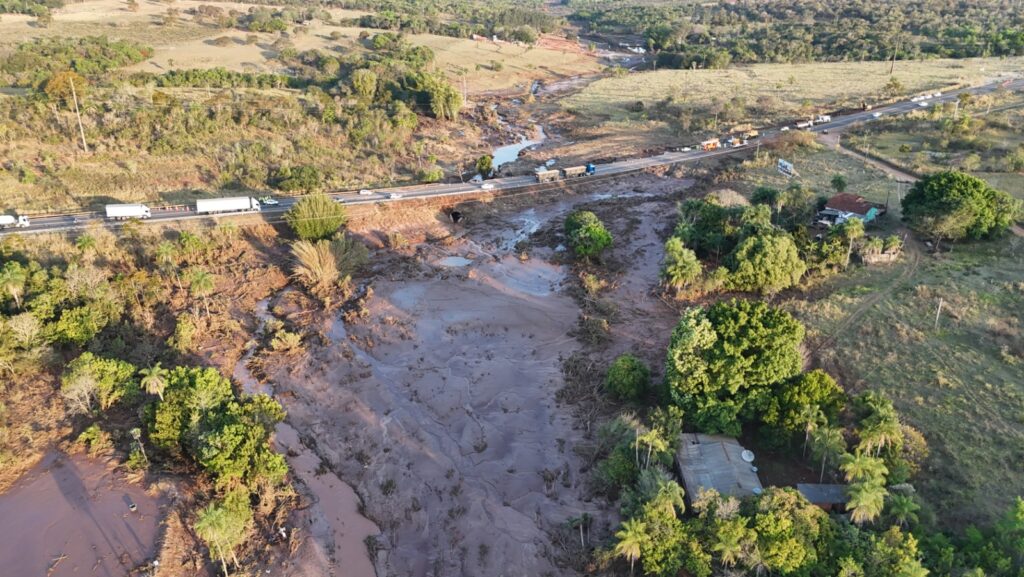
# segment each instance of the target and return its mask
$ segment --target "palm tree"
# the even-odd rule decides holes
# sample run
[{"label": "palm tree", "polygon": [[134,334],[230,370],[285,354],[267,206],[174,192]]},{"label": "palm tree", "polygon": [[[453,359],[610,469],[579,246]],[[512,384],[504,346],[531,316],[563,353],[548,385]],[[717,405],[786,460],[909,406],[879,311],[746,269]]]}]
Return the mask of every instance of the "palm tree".
[{"label": "palm tree", "polygon": [[903,433],[898,418],[894,416],[887,416],[876,420],[866,426],[860,433],[860,442],[858,448],[870,453],[873,449],[876,456],[880,455],[882,449],[888,447],[892,446],[902,439]]},{"label": "palm tree", "polygon": [[173,275],[180,291],[181,289],[180,278],[177,273],[178,257],[178,248],[173,242],[167,241],[162,241],[156,248],[154,259],[160,272],[166,276]]},{"label": "palm tree", "polygon": [[898,524],[902,529],[912,524],[916,524],[918,520],[917,512],[920,510],[920,505],[918,505],[912,496],[906,495],[890,494],[888,500],[888,514],[890,518]]},{"label": "palm tree", "polygon": [[844,473],[847,483],[853,483],[865,481],[879,480],[884,481],[888,471],[882,459],[864,454],[859,452],[855,454],[845,454],[841,457],[840,468]]},{"label": "palm tree", "polygon": [[819,482],[823,482],[825,468],[827,463],[833,458],[842,454],[846,449],[846,443],[842,429],[833,427],[823,427],[818,429],[813,433],[812,446],[812,450],[815,455],[820,456],[821,462],[821,470]]},{"label": "palm tree", "polygon": [[209,316],[209,309],[208,298],[214,291],[215,286],[214,277],[207,271],[200,269],[193,269],[190,273],[190,291],[193,296],[204,299],[203,300],[207,316]]},{"label": "palm tree", "polygon": [[651,429],[637,438],[637,442],[647,445],[647,453],[644,465],[645,470],[649,466],[649,462],[653,451],[656,450],[660,453],[668,450],[668,444],[661,434],[659,430],[655,429]]},{"label": "palm tree", "polygon": [[87,234],[83,234],[77,238],[75,242],[76,248],[82,253],[83,259],[87,261],[92,259],[89,258],[96,249],[97,245],[97,240],[91,235]]},{"label": "palm tree", "polygon": [[803,449],[804,456],[806,456],[808,446],[812,434],[819,424],[825,421],[825,415],[817,404],[809,404],[803,406],[800,412],[800,419],[805,425],[805,439]]},{"label": "palm tree", "polygon": [[167,378],[169,371],[161,367],[161,363],[157,362],[153,367],[142,369],[139,371],[143,378],[141,379],[140,384],[147,393],[156,395],[163,401],[163,393],[167,385]]},{"label": "palm tree", "polygon": [[849,485],[847,489],[849,498],[847,506],[850,511],[851,521],[858,525],[873,521],[883,512],[887,491],[880,481],[865,481]]},{"label": "palm tree", "polygon": [[716,543],[711,547],[713,551],[719,554],[722,565],[726,567],[733,567],[741,557],[744,550],[748,547],[751,540],[751,530],[746,526],[747,518],[737,517],[732,519],[721,522],[716,532]]},{"label": "palm tree", "polygon": [[28,279],[27,271],[16,261],[8,261],[0,271],[0,288],[14,299],[17,308],[21,310],[22,306],[21,299],[25,291],[25,286]]},{"label": "palm tree", "polygon": [[615,534],[616,539],[618,540],[614,548],[614,554],[619,557],[623,557],[628,559],[630,563],[630,575],[633,576],[635,561],[640,558],[641,552],[646,545],[648,538],[646,531],[646,524],[635,518],[626,521],[622,524],[622,528]]}]

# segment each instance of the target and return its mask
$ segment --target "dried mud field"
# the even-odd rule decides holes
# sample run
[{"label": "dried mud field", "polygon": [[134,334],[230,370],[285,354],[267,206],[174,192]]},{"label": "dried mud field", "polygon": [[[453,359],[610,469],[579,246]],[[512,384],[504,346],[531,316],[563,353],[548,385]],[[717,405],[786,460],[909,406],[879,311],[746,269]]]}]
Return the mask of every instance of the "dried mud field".
[{"label": "dried mud field", "polygon": [[[562,401],[564,359],[586,352],[603,368],[617,353],[630,349],[654,360],[662,352],[676,314],[651,292],[656,285],[664,231],[673,223],[675,203],[691,181],[645,174],[581,194],[511,210],[469,210],[465,225],[446,225],[452,234],[445,242],[425,243],[397,251],[382,248],[374,256],[374,272],[366,282],[373,288],[359,319],[332,311],[307,322],[310,345],[299,359],[260,352],[252,362],[288,411],[287,424],[320,459],[320,473],[336,476],[355,489],[362,501],[361,513],[380,526],[380,534],[366,539],[377,576],[501,575],[573,575],[581,560],[578,534],[568,527],[573,519],[590,515],[589,540],[608,534],[617,520],[589,498],[585,452],[578,449],[590,443],[588,428],[571,401]],[[599,213],[616,236],[616,248],[608,258],[609,297],[622,303],[608,342],[590,349],[574,337],[581,310],[572,288],[578,281],[559,238],[563,216],[581,205]],[[325,546],[330,575],[346,575],[357,560],[330,544],[330,530],[312,536]],[[288,322],[305,314],[277,304],[269,308]]]}]

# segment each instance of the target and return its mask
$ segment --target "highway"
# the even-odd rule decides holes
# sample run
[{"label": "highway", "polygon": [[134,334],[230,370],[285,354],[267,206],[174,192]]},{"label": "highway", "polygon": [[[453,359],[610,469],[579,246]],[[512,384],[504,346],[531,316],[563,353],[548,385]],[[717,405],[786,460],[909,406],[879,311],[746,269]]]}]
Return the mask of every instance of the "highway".
[{"label": "highway", "polygon": [[[372,195],[359,195],[355,191],[327,193],[332,197],[346,205],[399,202],[416,199],[464,195],[482,192],[481,185],[469,183],[415,185],[375,190]],[[607,177],[631,173],[651,168],[679,163],[692,162],[718,156],[743,152],[753,145],[706,151],[697,149],[685,152],[667,152],[659,155],[625,160],[597,165],[596,176]],[[101,212],[33,216],[29,228],[11,228],[0,230],[0,234],[22,234],[75,231],[99,221],[115,226],[123,223],[115,221],[107,221]],[[869,110],[834,117],[830,122],[816,125],[808,129],[813,132],[844,128],[848,126],[923,109],[919,103],[907,100]],[[180,205],[165,207],[150,205],[152,217],[145,222],[163,222],[218,218],[222,219],[254,213],[226,213],[217,215],[197,214],[193,207]],[[955,100],[960,93],[985,94],[1001,89],[1012,90],[1024,89],[1024,78],[945,92],[924,102],[930,106]],[[487,180],[488,192],[502,192],[537,186],[536,178],[531,174]],[[276,220],[302,197],[283,197],[276,206],[264,206],[260,214],[269,220]],[[761,130],[761,140],[771,140],[783,133],[780,127]],[[557,181],[554,185],[568,185],[577,182],[585,183],[594,177],[581,178]]]}]

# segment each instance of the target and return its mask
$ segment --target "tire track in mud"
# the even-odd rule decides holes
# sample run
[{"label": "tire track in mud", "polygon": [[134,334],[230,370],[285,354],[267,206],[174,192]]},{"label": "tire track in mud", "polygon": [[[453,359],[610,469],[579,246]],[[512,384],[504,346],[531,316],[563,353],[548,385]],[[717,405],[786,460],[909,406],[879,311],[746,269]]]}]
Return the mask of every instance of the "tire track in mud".
[{"label": "tire track in mud", "polygon": [[808,351],[808,356],[816,355],[823,347],[834,343],[837,337],[855,327],[858,323],[871,309],[885,301],[901,286],[912,279],[919,267],[921,258],[921,250],[915,245],[911,243],[905,245],[904,252],[909,255],[909,261],[903,271],[884,288],[874,292],[870,295],[826,335],[820,338],[818,342]]}]

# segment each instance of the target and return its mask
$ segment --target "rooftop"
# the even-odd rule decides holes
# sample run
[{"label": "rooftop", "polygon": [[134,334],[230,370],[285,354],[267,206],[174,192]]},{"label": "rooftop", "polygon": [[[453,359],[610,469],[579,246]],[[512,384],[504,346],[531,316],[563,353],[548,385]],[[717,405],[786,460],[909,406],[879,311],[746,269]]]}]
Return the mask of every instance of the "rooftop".
[{"label": "rooftop", "polygon": [[762,486],[752,463],[744,461],[743,456],[744,449],[737,440],[729,437],[684,433],[681,437],[680,445],[676,455],[677,466],[688,495],[695,497],[701,489],[713,489],[726,496],[744,497],[761,493]]},{"label": "rooftop", "polygon": [[846,486],[837,484],[797,484],[797,489],[809,502],[819,505],[845,504],[848,500],[846,492]]},{"label": "rooftop", "polygon": [[876,205],[868,201],[864,197],[851,193],[839,193],[830,198],[826,203],[826,209],[830,209],[847,213],[851,213],[859,215],[867,215],[871,208],[877,208]]}]

